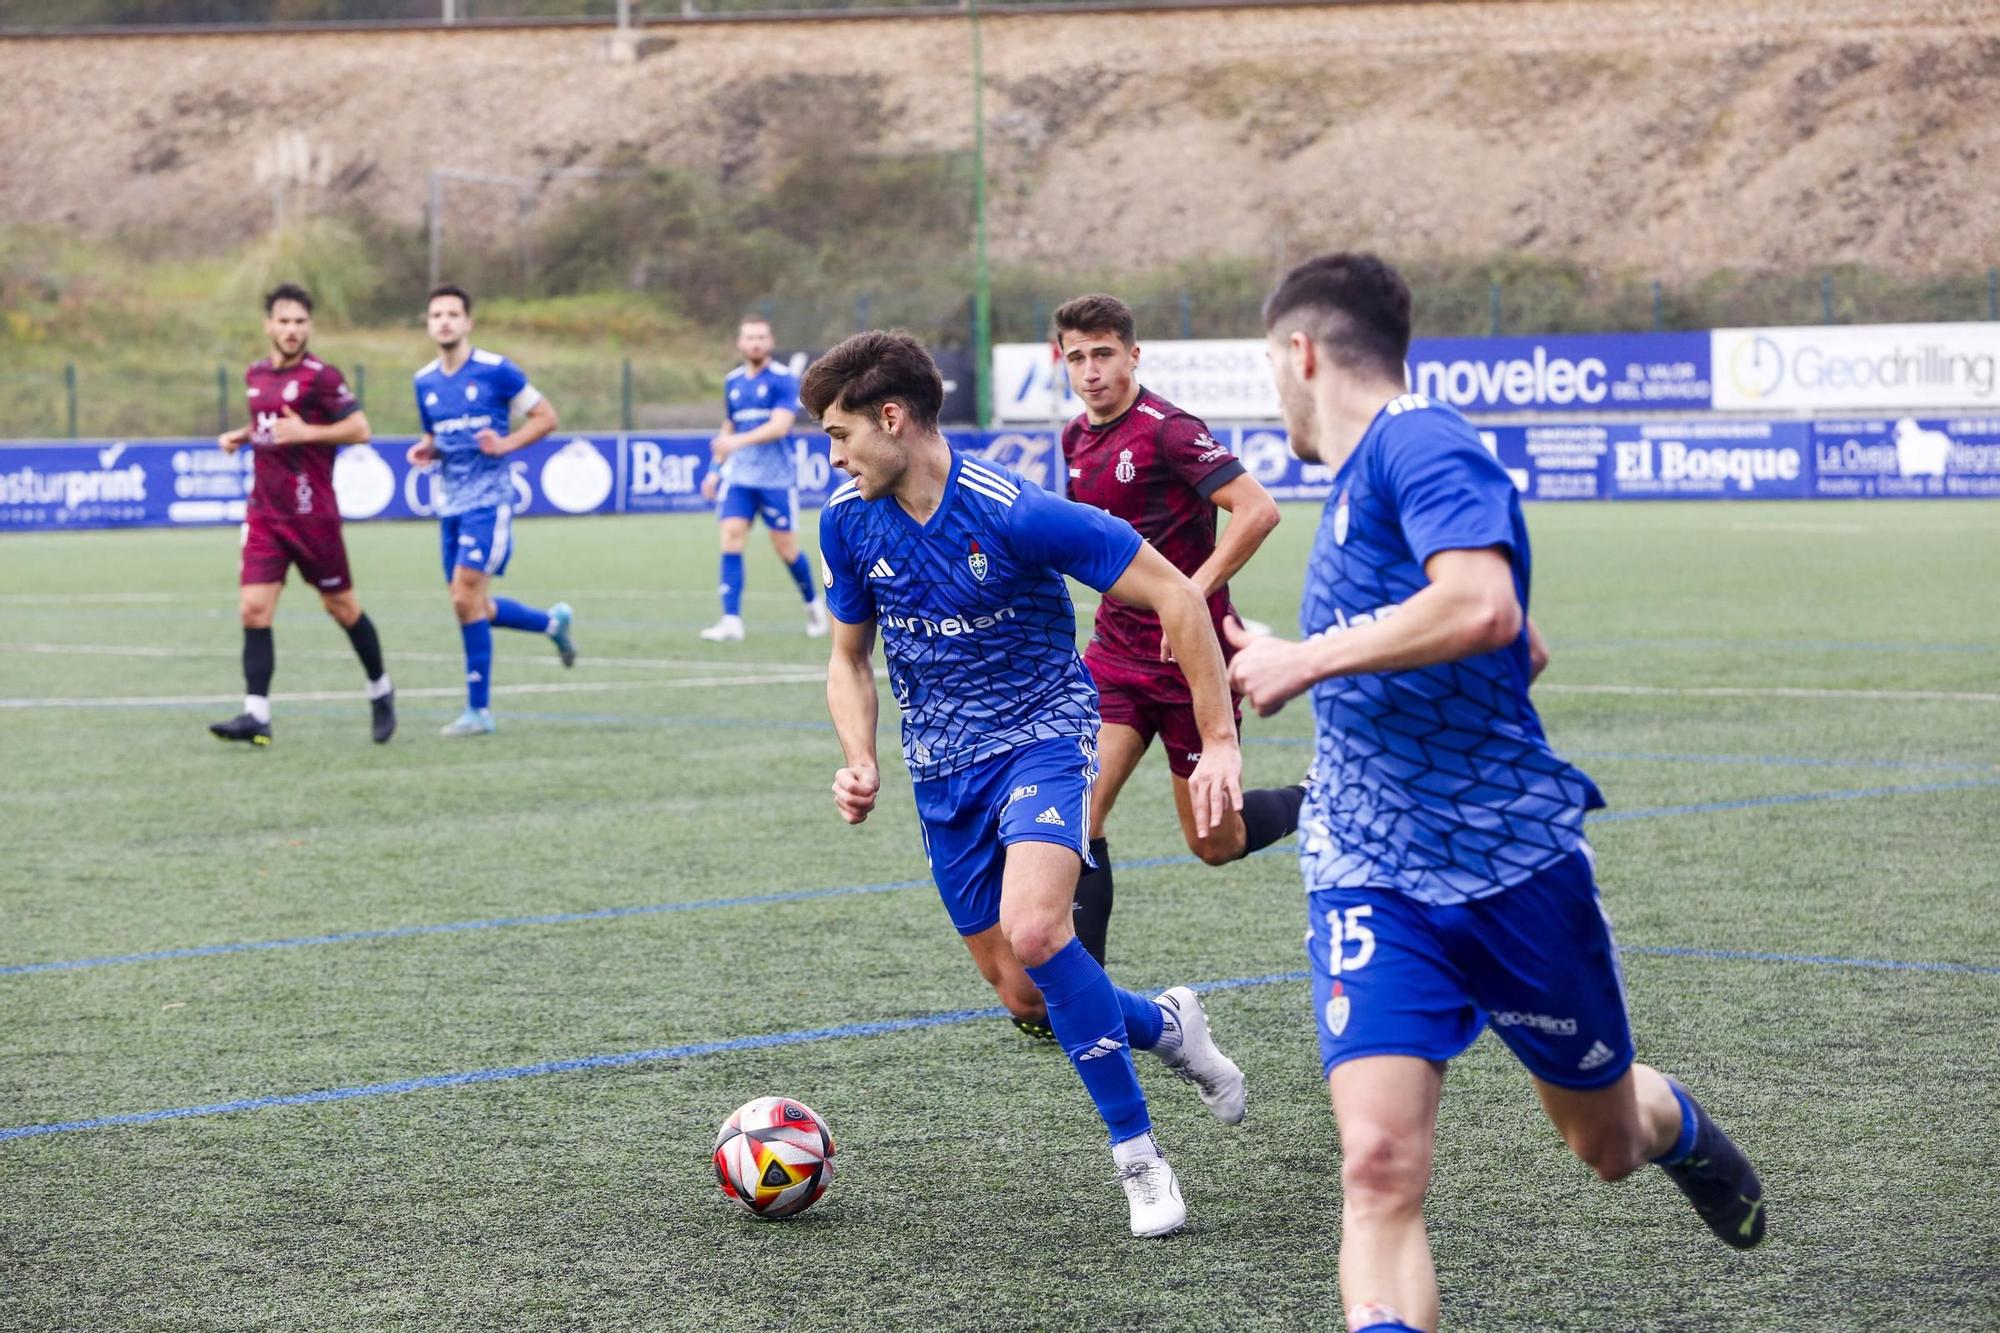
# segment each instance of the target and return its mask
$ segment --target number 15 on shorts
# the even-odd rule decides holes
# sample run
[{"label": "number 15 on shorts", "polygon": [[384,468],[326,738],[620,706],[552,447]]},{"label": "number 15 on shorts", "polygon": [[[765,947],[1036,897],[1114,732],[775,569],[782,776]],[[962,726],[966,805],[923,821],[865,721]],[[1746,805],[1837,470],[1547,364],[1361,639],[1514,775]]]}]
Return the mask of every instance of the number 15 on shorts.
[{"label": "number 15 on shorts", "polygon": [[[1363,920],[1373,914],[1372,905],[1363,904],[1326,911],[1325,917],[1329,930],[1328,968],[1330,975],[1336,976],[1361,969],[1372,957],[1375,950],[1375,933]],[[1346,952],[1350,943],[1354,948],[1351,956]]]}]

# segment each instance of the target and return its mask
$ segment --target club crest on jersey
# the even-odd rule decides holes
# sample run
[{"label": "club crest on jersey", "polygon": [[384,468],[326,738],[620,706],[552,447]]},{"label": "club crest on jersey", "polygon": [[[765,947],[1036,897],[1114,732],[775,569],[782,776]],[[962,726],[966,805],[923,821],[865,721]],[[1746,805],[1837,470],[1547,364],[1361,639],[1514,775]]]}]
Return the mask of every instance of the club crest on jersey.
[{"label": "club crest on jersey", "polygon": [[284,401],[291,402],[297,400],[299,389],[298,381],[288,380],[285,384],[281,395]]},{"label": "club crest on jersey", "polygon": [[1348,490],[1344,487],[1337,500],[1333,518],[1333,535],[1337,545],[1343,545],[1348,534],[1350,525],[1350,502]]},{"label": "club crest on jersey", "polygon": [[974,578],[982,582],[986,579],[989,567],[988,557],[982,552],[976,539],[970,539],[967,560],[968,567]]},{"label": "club crest on jersey", "polygon": [[1329,1031],[1336,1037],[1342,1035],[1350,1017],[1350,999],[1345,995],[1341,982],[1335,982],[1333,995],[1325,1007],[1325,1017]]},{"label": "club crest on jersey", "polygon": [[1136,468],[1133,461],[1133,453],[1129,448],[1120,452],[1114,472],[1117,481],[1121,483],[1129,483],[1133,481],[1136,475]]}]

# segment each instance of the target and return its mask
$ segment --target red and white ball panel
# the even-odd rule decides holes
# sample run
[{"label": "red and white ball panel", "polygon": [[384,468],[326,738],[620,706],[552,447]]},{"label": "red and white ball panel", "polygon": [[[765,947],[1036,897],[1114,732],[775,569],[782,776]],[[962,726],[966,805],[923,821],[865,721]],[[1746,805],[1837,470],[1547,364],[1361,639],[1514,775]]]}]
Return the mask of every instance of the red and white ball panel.
[{"label": "red and white ball panel", "polygon": [[824,1121],[804,1103],[786,1097],[765,1097],[750,1101],[731,1115],[718,1132],[713,1158],[723,1192],[758,1216],[774,1219],[797,1215],[823,1195],[832,1180],[834,1143]]}]

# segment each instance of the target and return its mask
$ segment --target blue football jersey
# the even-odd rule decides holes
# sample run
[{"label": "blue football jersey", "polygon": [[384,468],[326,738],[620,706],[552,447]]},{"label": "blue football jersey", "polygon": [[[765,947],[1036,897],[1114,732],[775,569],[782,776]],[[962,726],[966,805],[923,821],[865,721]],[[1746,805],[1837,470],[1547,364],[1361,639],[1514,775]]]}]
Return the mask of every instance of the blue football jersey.
[{"label": "blue football jersey", "polygon": [[[1552,752],[1529,696],[1529,656],[1524,630],[1507,648],[1421,669],[1331,678],[1314,686],[1317,773],[1300,822],[1300,860],[1307,889],[1374,887],[1395,889],[1432,904],[1453,904],[1499,892],[1578,850],[1585,811],[1604,803],[1592,780]],[[1403,395],[1382,409],[1337,475],[1314,541],[1301,608],[1301,632],[1312,638],[1390,616],[1401,603],[1428,585],[1423,562],[1442,550],[1504,547],[1525,618],[1532,565],[1528,536],[1515,486],[1461,414],[1416,395]]]},{"label": "blue football jersey", "polygon": [[507,357],[474,348],[455,374],[445,374],[436,359],[414,374],[414,391],[422,430],[431,436],[440,454],[436,513],[448,517],[479,508],[516,503],[510,459],[485,455],[479,450],[476,435],[488,427],[504,437],[510,431],[510,406],[528,385],[527,375]]},{"label": "blue football jersey", "polygon": [[1103,511],[1065,500],[990,464],[955,452],[943,499],[929,521],[920,525],[890,496],[864,502],[851,481],[830,495],[818,528],[830,612],[843,622],[879,624],[893,693],[901,709],[904,758],[915,779],[944,777],[1033,740],[1096,738],[1099,722],[1096,689],[1075,647],[1075,617],[1064,574],[1102,592],[1118,581],[1143,543],[1130,524]]},{"label": "blue football jersey", "polygon": [[[725,383],[726,411],[733,430],[741,434],[764,424],[777,410],[800,412],[797,376],[774,360],[753,376],[742,365],[730,372]],[[749,446],[730,454],[722,464],[723,479],[736,486],[785,489],[797,486],[797,463],[793,437],[788,435],[777,440]]]}]

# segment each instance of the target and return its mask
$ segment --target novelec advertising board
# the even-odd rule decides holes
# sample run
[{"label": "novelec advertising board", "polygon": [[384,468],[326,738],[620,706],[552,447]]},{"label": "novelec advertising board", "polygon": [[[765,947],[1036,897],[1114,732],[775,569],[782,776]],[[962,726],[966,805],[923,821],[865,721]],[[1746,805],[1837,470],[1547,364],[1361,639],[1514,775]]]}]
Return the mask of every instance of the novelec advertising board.
[{"label": "novelec advertising board", "polygon": [[[1706,333],[1562,334],[1543,337],[1425,338],[1413,340],[1406,373],[1413,390],[1469,413],[1556,412],[1662,409],[1675,411],[1708,410],[1711,401],[1710,338]],[[1141,341],[1139,376],[1144,386],[1209,422],[1281,419],[1264,340]],[[996,345],[993,356],[995,415],[1002,422],[1052,422],[1073,417],[1081,408],[1049,343]]]}]

